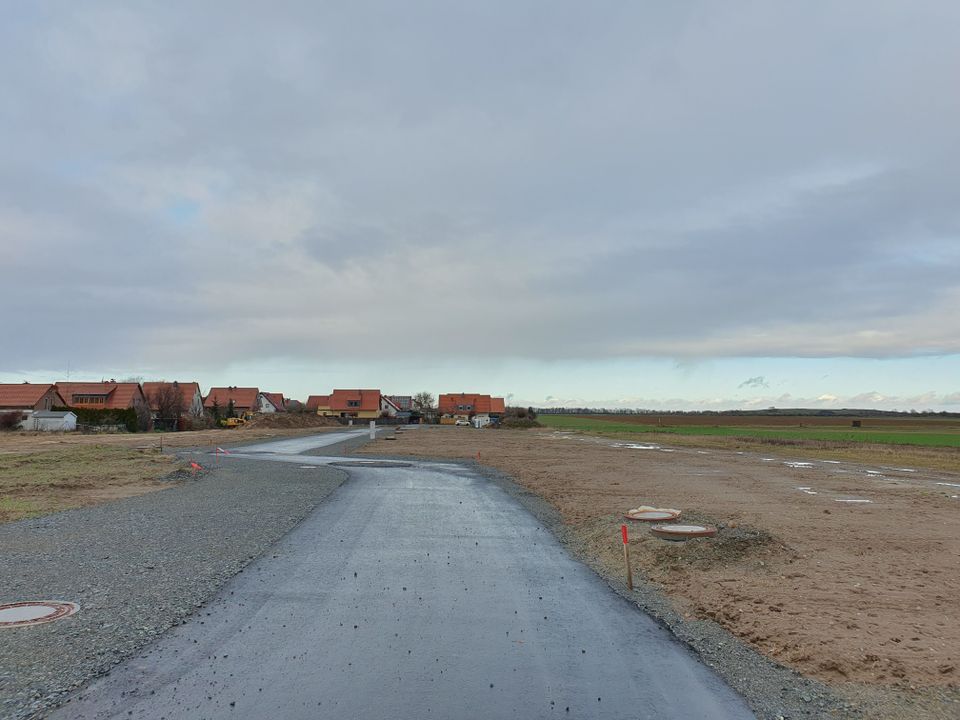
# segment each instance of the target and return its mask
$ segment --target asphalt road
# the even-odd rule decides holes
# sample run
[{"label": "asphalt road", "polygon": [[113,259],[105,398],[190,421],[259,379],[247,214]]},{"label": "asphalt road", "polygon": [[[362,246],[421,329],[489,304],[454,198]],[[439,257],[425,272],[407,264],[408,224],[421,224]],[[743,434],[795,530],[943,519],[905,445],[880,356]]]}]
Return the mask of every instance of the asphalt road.
[{"label": "asphalt road", "polygon": [[459,465],[414,463],[398,467],[349,467],[351,477],[295,529],[225,586],[215,600],[136,657],[92,684],[51,718],[366,718],[711,718],[753,718],[744,701],[664,630],[610,590],[593,572],[570,557],[548,531],[497,485]]},{"label": "asphalt road", "polygon": [[[242,446],[240,450],[245,453],[273,453],[283,455],[293,455],[305,452],[320,447],[327,447],[369,435],[369,426],[352,430],[347,430],[339,432],[329,432],[321,434]],[[377,430],[382,431],[383,427],[378,425]]]}]

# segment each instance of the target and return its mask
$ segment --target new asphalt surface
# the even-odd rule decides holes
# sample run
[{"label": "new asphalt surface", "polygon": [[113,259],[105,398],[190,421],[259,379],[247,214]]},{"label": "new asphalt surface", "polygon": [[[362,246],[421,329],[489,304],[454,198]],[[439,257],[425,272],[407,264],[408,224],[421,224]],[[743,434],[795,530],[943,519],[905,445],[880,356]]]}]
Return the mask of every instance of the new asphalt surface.
[{"label": "new asphalt surface", "polygon": [[[93,684],[51,716],[55,718],[548,718],[753,718],[744,701],[666,631],[617,595],[594,573],[571,557],[541,523],[498,485],[463,465],[415,462],[348,466],[349,480],[334,491],[291,532],[226,584],[211,603]],[[308,442],[296,446],[265,443],[242,452],[262,459],[223,458],[224,464],[260,465],[267,474],[277,465],[309,477],[337,458],[297,455],[304,463],[295,467],[289,454],[317,448]]]}]

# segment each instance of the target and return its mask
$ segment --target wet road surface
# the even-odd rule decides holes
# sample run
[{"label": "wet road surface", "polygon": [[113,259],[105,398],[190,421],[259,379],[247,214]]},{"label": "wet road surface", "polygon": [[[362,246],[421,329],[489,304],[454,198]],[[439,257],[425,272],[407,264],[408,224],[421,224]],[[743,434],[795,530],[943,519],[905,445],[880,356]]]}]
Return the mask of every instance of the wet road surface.
[{"label": "wet road surface", "polygon": [[[333,432],[329,432],[277,441],[272,441],[243,446],[236,449],[240,452],[249,453],[274,453],[284,455],[293,455],[306,452],[319,447],[325,447],[341,443],[345,441],[362,437],[369,434],[369,426],[355,429]],[[382,431],[382,426],[378,426],[377,430]]]},{"label": "wet road surface", "polygon": [[365,718],[753,718],[742,699],[658,625],[611,591],[591,570],[573,560],[545,528],[497,485],[459,465],[413,463],[407,467],[350,467],[351,477],[292,532],[225,586],[217,598],[146,651],[92,684],[52,718]]}]

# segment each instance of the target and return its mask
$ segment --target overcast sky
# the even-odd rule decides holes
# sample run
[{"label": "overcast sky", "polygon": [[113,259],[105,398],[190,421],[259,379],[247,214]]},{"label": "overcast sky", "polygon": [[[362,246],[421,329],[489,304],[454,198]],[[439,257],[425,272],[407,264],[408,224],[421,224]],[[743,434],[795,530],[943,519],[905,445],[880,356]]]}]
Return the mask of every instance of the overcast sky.
[{"label": "overcast sky", "polygon": [[960,7],[954,0],[915,2],[445,2],[1,2],[0,28],[0,381],[79,379],[129,375],[255,386],[296,397],[359,385],[400,393],[470,390],[508,395],[520,403],[675,407],[856,406],[960,410]]}]

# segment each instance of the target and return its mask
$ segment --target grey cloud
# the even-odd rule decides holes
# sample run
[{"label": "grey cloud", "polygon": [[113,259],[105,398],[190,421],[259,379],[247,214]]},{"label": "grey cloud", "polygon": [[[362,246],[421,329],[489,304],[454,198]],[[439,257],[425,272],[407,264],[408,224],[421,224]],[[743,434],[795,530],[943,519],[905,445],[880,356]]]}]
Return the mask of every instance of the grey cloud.
[{"label": "grey cloud", "polygon": [[764,376],[756,376],[747,379],[738,385],[738,388],[769,388],[769,384]]},{"label": "grey cloud", "polygon": [[[11,368],[36,366],[66,346],[87,366],[185,357],[198,364],[284,355],[292,359],[368,356],[388,346],[399,355],[524,357],[892,356],[960,351],[960,252],[960,158],[956,141],[960,101],[945,92],[960,55],[952,34],[960,9],[954,3],[876,6],[865,2],[802,8],[747,3],[721,8],[708,3],[589,6],[573,3],[497,4],[289,3],[278,9],[249,3],[136,7],[112,1],[16,8],[0,30],[0,132],[7,141],[0,179],[0,246],[10,295],[30,298],[27,313],[0,309],[0,336],[19,338],[0,360]],[[189,206],[189,223],[170,210]]]}]

